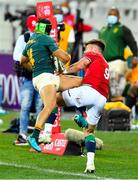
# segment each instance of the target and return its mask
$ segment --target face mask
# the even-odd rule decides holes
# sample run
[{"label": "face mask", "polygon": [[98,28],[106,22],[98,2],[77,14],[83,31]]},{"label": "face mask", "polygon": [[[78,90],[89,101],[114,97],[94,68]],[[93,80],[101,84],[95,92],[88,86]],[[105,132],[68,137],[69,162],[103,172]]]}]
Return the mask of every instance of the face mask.
[{"label": "face mask", "polygon": [[114,24],[118,22],[118,17],[113,15],[109,15],[107,18],[108,25],[109,24]]},{"label": "face mask", "polygon": [[63,22],[63,15],[61,14],[55,14],[54,16],[56,17],[57,23],[59,23]]},{"label": "face mask", "polygon": [[63,6],[62,9],[64,15],[67,15],[69,12],[69,8]]}]

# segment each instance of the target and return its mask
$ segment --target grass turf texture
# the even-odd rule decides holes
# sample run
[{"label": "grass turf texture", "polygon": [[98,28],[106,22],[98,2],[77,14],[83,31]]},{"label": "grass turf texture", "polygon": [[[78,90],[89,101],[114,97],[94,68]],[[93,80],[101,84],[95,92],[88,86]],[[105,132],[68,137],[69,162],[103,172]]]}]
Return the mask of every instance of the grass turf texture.
[{"label": "grass turf texture", "polygon": [[[0,115],[0,119],[4,119],[4,124],[0,126],[0,179],[102,179],[106,178],[121,179],[138,179],[138,131],[122,132],[106,132],[96,131],[96,136],[100,138],[104,141],[104,150],[96,150],[95,166],[96,164],[96,171],[95,175],[85,175],[83,172],[85,168],[86,161],[86,157],[74,156],[59,156],[51,155],[40,153],[33,153],[29,152],[30,147],[19,147],[12,145],[13,141],[16,139],[17,135],[8,133],[4,134],[1,131],[9,127],[9,123],[13,118],[18,116],[18,113],[12,112],[5,115]],[[75,128],[79,129],[72,121],[66,120],[62,120],[61,123],[62,131],[68,128]]]}]

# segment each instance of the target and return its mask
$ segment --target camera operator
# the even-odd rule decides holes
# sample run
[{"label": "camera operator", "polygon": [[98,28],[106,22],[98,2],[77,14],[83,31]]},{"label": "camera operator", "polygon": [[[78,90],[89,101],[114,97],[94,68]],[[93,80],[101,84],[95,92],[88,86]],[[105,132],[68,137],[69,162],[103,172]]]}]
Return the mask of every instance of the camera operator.
[{"label": "camera operator", "polygon": [[19,26],[20,25],[22,29],[21,34],[25,33],[28,29],[28,27],[26,25],[26,18],[31,15],[36,15],[36,8],[33,6],[29,6],[24,10],[16,10],[16,15],[13,15],[9,10],[9,5],[7,5],[6,8],[6,12],[4,16],[5,21],[6,20],[9,20],[10,24],[11,23],[18,20],[19,22],[20,20],[20,22]]},{"label": "camera operator", "polygon": [[75,35],[73,27],[65,22],[64,21],[64,14],[62,10],[62,7],[58,5],[59,6],[55,6],[54,9],[54,13],[57,20],[58,26],[59,40],[59,44],[60,48],[66,51],[70,54],[72,53],[73,47],[75,40]]},{"label": "camera operator", "polygon": [[41,110],[42,106],[42,102],[38,92],[34,89],[32,82],[32,72],[30,72],[20,66],[20,61],[22,54],[23,51],[30,37],[35,29],[37,21],[37,19],[35,15],[31,15],[27,17],[26,21],[26,25],[29,31],[25,32],[24,34],[20,35],[16,42],[16,43],[13,54],[13,58],[15,62],[15,68],[18,78],[19,76],[20,84],[21,102],[20,120],[19,133],[19,134],[16,141],[13,143],[16,145],[26,145],[28,144],[26,140],[27,129],[29,120],[29,114],[32,106],[32,102],[34,102],[35,105],[36,115],[37,116]]}]

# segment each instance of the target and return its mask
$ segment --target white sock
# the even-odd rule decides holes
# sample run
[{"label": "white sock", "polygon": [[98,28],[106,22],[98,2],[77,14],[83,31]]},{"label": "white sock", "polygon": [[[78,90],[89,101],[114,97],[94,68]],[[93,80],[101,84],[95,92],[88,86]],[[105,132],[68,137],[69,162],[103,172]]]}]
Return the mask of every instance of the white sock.
[{"label": "white sock", "polygon": [[26,134],[21,133],[18,135],[21,135],[26,141],[27,137]]},{"label": "white sock", "polygon": [[95,153],[91,152],[88,152],[87,155],[87,167],[95,165],[94,164],[94,159]]},{"label": "white sock", "polygon": [[52,133],[52,129],[53,125],[49,123],[46,123],[44,127],[44,134],[47,135],[51,135]]}]

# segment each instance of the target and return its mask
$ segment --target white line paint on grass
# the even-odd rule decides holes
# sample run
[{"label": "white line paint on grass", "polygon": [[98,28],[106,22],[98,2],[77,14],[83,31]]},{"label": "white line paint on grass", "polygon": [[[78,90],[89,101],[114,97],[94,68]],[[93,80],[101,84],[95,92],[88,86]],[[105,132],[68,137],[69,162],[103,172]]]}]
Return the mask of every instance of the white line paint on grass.
[{"label": "white line paint on grass", "polygon": [[[29,169],[45,173],[52,173],[57,175],[58,174],[64,175],[67,176],[74,176],[79,177],[84,179],[85,178],[89,178],[98,179],[107,180],[107,178],[99,177],[96,176],[92,174],[76,173],[63,171],[51,169],[41,168],[36,166],[26,165],[13,163],[1,162],[0,160],[0,165],[4,166],[8,166],[12,167],[21,168]],[[108,180],[110,179],[111,180],[110,177]]]}]

